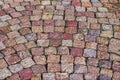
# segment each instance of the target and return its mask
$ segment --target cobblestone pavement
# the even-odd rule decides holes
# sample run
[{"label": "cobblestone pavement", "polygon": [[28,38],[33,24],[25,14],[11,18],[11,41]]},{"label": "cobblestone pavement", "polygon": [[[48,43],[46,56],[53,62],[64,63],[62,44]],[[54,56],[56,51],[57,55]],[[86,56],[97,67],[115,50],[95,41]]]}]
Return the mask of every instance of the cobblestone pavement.
[{"label": "cobblestone pavement", "polygon": [[0,0],[0,80],[120,80],[120,7],[120,0],[62,0]]}]

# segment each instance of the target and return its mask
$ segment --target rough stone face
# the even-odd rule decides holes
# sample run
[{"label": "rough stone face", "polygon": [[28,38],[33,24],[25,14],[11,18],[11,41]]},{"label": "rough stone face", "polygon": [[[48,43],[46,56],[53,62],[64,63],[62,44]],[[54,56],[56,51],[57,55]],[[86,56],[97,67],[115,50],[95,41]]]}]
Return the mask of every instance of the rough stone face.
[{"label": "rough stone face", "polygon": [[28,50],[24,50],[19,52],[18,51],[18,55],[19,55],[21,59],[24,59],[28,57],[31,57],[31,55],[29,51]]},{"label": "rough stone face", "polygon": [[38,40],[37,42],[38,46],[47,47],[48,47],[49,43],[49,40]]},{"label": "rough stone face", "polygon": [[0,68],[1,69],[2,69],[8,66],[7,65],[7,64],[4,59],[0,59],[0,65],[1,63]]},{"label": "rough stone face", "polygon": [[109,54],[107,53],[108,52],[98,51],[97,55],[98,53],[98,59],[109,59]]},{"label": "rough stone face", "polygon": [[29,49],[35,47],[36,47],[36,43],[33,41],[31,41],[25,44],[25,45],[27,49]]},{"label": "rough stone face", "polygon": [[97,74],[89,73],[88,72],[85,76],[85,79],[88,80],[90,79],[95,80],[97,79]]},{"label": "rough stone face", "polygon": [[76,56],[82,56],[83,52],[84,51],[80,48],[72,48],[71,51],[71,55]]},{"label": "rough stone face", "polygon": [[76,66],[75,64],[75,73],[87,73],[87,67],[86,66],[77,64]]},{"label": "rough stone face", "polygon": [[120,72],[114,72],[113,79],[114,80],[119,80],[120,76],[117,75],[120,75]]},{"label": "rough stone face", "polygon": [[68,74],[66,73],[56,73],[56,79],[60,80],[61,79],[65,80],[69,80]]},{"label": "rough stone face", "polygon": [[33,26],[32,28],[32,32],[36,33],[41,32],[43,32],[43,27],[41,26]]},{"label": "rough stone face", "polygon": [[115,32],[114,35],[114,37],[120,39],[120,32]]},{"label": "rough stone face", "polygon": [[5,45],[1,42],[0,43],[0,50],[5,49]]},{"label": "rough stone face", "polygon": [[27,41],[24,36],[20,36],[16,38],[16,40],[17,44],[22,43],[28,42]]},{"label": "rough stone face", "polygon": [[18,7],[15,7],[17,11],[21,11],[25,10],[25,7],[21,6],[16,6]]},{"label": "rough stone face", "polygon": [[109,76],[105,75],[101,75],[97,78],[100,80],[111,80],[111,78]]},{"label": "rough stone face", "polygon": [[0,58],[1,60],[4,56],[4,55],[0,53]]},{"label": "rough stone face", "polygon": [[111,68],[111,61],[105,61],[101,60],[99,64],[101,66],[99,67],[107,68]]},{"label": "rough stone face", "polygon": [[46,57],[44,56],[34,56],[34,59],[37,64],[46,64]]},{"label": "rough stone face", "polygon": [[14,32],[10,32],[7,34],[9,38],[14,38],[20,36],[20,34],[16,31],[12,31]]},{"label": "rough stone face", "polygon": [[11,54],[13,55],[9,55],[5,57],[6,62],[10,65],[13,64],[14,64],[20,61],[20,57],[16,54]]},{"label": "rough stone face", "polygon": [[38,74],[41,73],[46,72],[46,69],[44,65],[33,65],[35,66],[31,66],[33,67],[31,68],[34,74]]},{"label": "rough stone face", "polygon": [[31,33],[31,32],[30,28],[23,28],[19,30],[22,35],[25,35]]},{"label": "rough stone face", "polygon": [[21,61],[22,66],[25,68],[31,67],[31,66],[35,64],[33,60],[31,59],[33,58],[28,57],[24,59]]},{"label": "rough stone face", "polygon": [[112,70],[106,69],[101,69],[100,75],[101,74],[102,74],[106,75],[111,78],[113,74]]},{"label": "rough stone face", "polygon": [[55,74],[53,73],[43,73],[43,80],[49,80],[47,79],[51,80],[55,80]]},{"label": "rough stone face", "polygon": [[14,65],[10,65],[9,68],[12,73],[15,73],[21,71],[23,68],[24,67],[20,64],[16,64]]},{"label": "rough stone face", "polygon": [[79,74],[71,74],[70,76],[70,80],[83,80],[83,75]]},{"label": "rough stone face", "polygon": [[39,74],[35,74],[37,75],[32,76],[31,80],[41,80],[41,75]]},{"label": "rough stone face", "polygon": [[36,38],[36,34],[32,33],[30,34],[25,35],[25,37],[28,38],[26,39],[30,41],[38,39]]},{"label": "rough stone face", "polygon": [[90,43],[86,43],[86,48],[89,48],[96,49],[97,43],[91,42]]},{"label": "rough stone face", "polygon": [[73,43],[73,46],[76,47],[80,48],[84,48],[85,42],[78,39],[75,39]]},{"label": "rough stone face", "polygon": [[77,64],[86,65],[85,58],[83,57],[75,57],[74,63]]},{"label": "rough stone face", "polygon": [[31,69],[27,68],[19,72],[20,78],[23,80],[31,79],[31,78],[33,74]]},{"label": "rough stone face", "polygon": [[45,49],[45,53],[46,55],[57,54],[56,48],[54,47],[49,47]]},{"label": "rough stone face", "polygon": [[56,63],[49,63],[47,67],[49,73],[50,72],[60,72],[60,64]]},{"label": "rough stone face", "polygon": [[93,66],[98,66],[98,59],[94,58],[88,58],[87,63],[88,65]]},{"label": "rough stone face", "polygon": [[62,46],[72,46],[72,40],[63,40],[62,42]]},{"label": "rough stone face", "polygon": [[110,57],[110,59],[116,61],[120,61],[120,56],[115,54],[111,54]]},{"label": "rough stone face", "polygon": [[6,68],[2,68],[4,69],[0,69],[0,79],[5,79],[7,77],[12,75],[10,71]]},{"label": "rough stone face", "polygon": [[88,66],[88,71],[93,74],[99,75],[99,73],[100,69],[96,67],[92,66]]},{"label": "rough stone face", "polygon": [[117,54],[120,54],[120,50],[119,52],[120,48],[120,44],[119,46],[120,42],[120,40],[115,39],[111,39],[110,41],[109,50],[111,52],[113,52]]},{"label": "rough stone face", "polygon": [[72,73],[73,71],[73,63],[62,63],[61,66],[62,72]]},{"label": "rough stone face", "polygon": [[111,31],[102,31],[101,35],[99,36],[105,37],[109,37],[109,38],[113,37],[113,32]]},{"label": "rough stone face", "polygon": [[69,50],[68,47],[59,47],[58,50],[58,54],[62,55],[63,54],[69,54]]},{"label": "rough stone face", "polygon": [[119,5],[120,0],[0,0],[0,80],[120,80],[120,34],[120,3]]},{"label": "rough stone face", "polygon": [[43,48],[33,48],[31,49],[32,55],[37,56],[39,56],[43,54]]},{"label": "rough stone face", "polygon": [[15,74],[7,78],[7,80],[20,80],[20,78],[18,74]]},{"label": "rough stone face", "polygon": [[115,70],[116,71],[120,71],[120,65],[119,67],[120,63],[118,62],[114,62],[112,67],[114,71]]},{"label": "rough stone face", "polygon": [[11,48],[7,48],[3,50],[2,49],[2,53],[7,56],[16,52],[15,51],[14,49],[10,47]]},{"label": "rough stone face", "polygon": [[62,55],[61,60],[62,63],[72,63],[73,61],[73,56],[69,55]]},{"label": "rough stone face", "polygon": [[48,58],[47,62],[50,63],[59,63],[60,61],[60,56],[58,55],[48,55],[47,60]]},{"label": "rough stone face", "polygon": [[87,57],[95,57],[96,55],[96,51],[93,49],[86,49],[85,48],[84,53],[83,55]]}]

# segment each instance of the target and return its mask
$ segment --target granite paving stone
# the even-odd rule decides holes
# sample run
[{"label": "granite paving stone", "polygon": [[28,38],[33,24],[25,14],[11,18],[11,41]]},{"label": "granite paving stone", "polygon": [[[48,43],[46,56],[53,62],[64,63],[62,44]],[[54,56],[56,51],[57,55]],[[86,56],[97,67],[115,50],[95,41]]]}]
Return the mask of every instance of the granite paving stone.
[{"label": "granite paving stone", "polygon": [[120,34],[120,0],[0,0],[0,80],[120,80]]}]

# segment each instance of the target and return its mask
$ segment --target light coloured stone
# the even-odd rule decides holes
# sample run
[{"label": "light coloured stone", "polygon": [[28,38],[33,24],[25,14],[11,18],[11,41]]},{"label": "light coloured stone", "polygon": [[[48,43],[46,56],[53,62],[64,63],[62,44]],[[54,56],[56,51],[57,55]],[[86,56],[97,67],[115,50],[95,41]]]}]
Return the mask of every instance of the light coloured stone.
[{"label": "light coloured stone", "polygon": [[85,7],[76,6],[76,11],[80,12],[84,12],[85,11]]},{"label": "light coloured stone", "polygon": [[62,72],[71,73],[73,72],[73,63],[63,63],[61,64]]},{"label": "light coloured stone", "polygon": [[37,21],[41,19],[41,15],[36,15],[34,16],[30,16],[30,20],[33,21]]},{"label": "light coloured stone", "polygon": [[32,32],[36,33],[41,32],[43,32],[43,27],[41,26],[33,26],[32,28]]},{"label": "light coloured stone", "polygon": [[72,40],[62,40],[62,46],[72,46]]},{"label": "light coloured stone", "polygon": [[6,21],[10,19],[13,19],[8,15],[3,15],[5,16],[1,16],[0,18],[2,21]]},{"label": "light coloured stone", "polygon": [[42,1],[41,4],[44,5],[50,5],[50,1],[48,0],[44,1]]},{"label": "light coloured stone", "polygon": [[0,1],[0,5],[3,5],[4,4],[3,1]]},{"label": "light coloured stone", "polygon": [[102,74],[106,75],[110,77],[112,77],[113,73],[113,71],[111,70],[105,69],[101,69],[100,74]]},{"label": "light coloured stone", "polygon": [[103,12],[108,12],[108,9],[104,7],[98,7],[98,11]]},{"label": "light coloured stone", "polygon": [[55,78],[55,74],[53,73],[43,73],[43,80],[57,80]]},{"label": "light coloured stone", "polygon": [[115,19],[111,18],[113,19],[109,19],[110,24],[116,25],[120,25],[120,20],[119,19]]},{"label": "light coloured stone", "polygon": [[84,80],[83,77],[83,75],[81,74],[70,74],[70,80]]},{"label": "light coloured stone", "polygon": [[110,59],[116,61],[120,61],[120,56],[115,54],[110,54]]},{"label": "light coloured stone", "polygon": [[24,59],[21,61],[22,66],[25,68],[31,67],[31,66],[35,64],[31,57],[28,57]]},{"label": "light coloured stone", "polygon": [[17,24],[15,25],[10,26],[10,29],[13,30],[19,30],[21,28],[20,25]]},{"label": "light coloured stone", "polygon": [[49,40],[37,40],[37,42],[38,46],[47,47],[49,46]]},{"label": "light coloured stone", "polygon": [[100,36],[105,37],[109,37],[109,38],[113,37],[113,31],[102,31]]},{"label": "light coloured stone", "polygon": [[8,26],[9,24],[6,22],[0,22],[0,27]]},{"label": "light coloured stone", "polygon": [[17,44],[22,43],[28,42],[27,41],[24,36],[18,36],[20,37],[16,37],[15,39],[17,43]]},{"label": "light coloured stone", "polygon": [[9,68],[12,73],[16,73],[22,70],[23,68],[24,67],[20,64],[16,64],[14,65],[10,65]]},{"label": "light coloured stone", "polygon": [[77,17],[76,20],[79,21],[86,21],[88,19],[84,16],[80,16],[82,17]]},{"label": "light coloured stone", "polygon": [[43,20],[47,20],[52,19],[53,15],[49,14],[43,14],[42,18]]},{"label": "light coloured stone", "polygon": [[5,49],[5,44],[4,46],[3,42],[0,42],[0,50]]},{"label": "light coloured stone", "polygon": [[8,33],[7,32],[7,36],[11,39],[17,37],[21,36],[20,35],[19,32],[15,31],[13,31]]},{"label": "light coloured stone", "polygon": [[54,47],[49,47],[45,49],[45,53],[46,55],[57,54],[56,48]]},{"label": "light coloured stone", "polygon": [[0,69],[0,79],[3,80],[7,77],[12,75],[10,71],[6,68],[2,69]]},{"label": "light coloured stone", "polygon": [[35,0],[23,0],[27,2],[29,1],[32,2]]},{"label": "light coloured stone", "polygon": [[35,56],[34,59],[37,64],[42,64],[42,65],[46,64],[46,57],[44,56]]},{"label": "light coloured stone", "polygon": [[83,57],[75,57],[74,63],[77,64],[86,65],[85,58]]},{"label": "light coloured stone", "polygon": [[54,15],[53,18],[53,20],[63,20],[63,16]]},{"label": "light coloured stone", "polygon": [[109,48],[109,52],[113,52],[119,55],[120,55],[120,40],[115,39],[111,39],[110,42]]},{"label": "light coloured stone", "polygon": [[112,30],[112,25],[110,25],[102,24],[102,29],[105,30]]},{"label": "light coloured stone", "polygon": [[23,6],[17,6],[14,8],[18,11],[22,11],[25,10],[25,7]]}]

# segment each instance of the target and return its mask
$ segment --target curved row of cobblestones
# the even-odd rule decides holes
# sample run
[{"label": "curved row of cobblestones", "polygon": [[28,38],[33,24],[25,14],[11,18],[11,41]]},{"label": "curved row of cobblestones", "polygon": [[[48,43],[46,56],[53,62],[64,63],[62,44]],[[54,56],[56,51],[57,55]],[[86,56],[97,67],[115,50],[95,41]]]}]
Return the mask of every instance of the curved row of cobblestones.
[{"label": "curved row of cobblestones", "polygon": [[120,4],[120,0],[0,0],[0,80],[120,80],[120,8],[119,10]]}]

